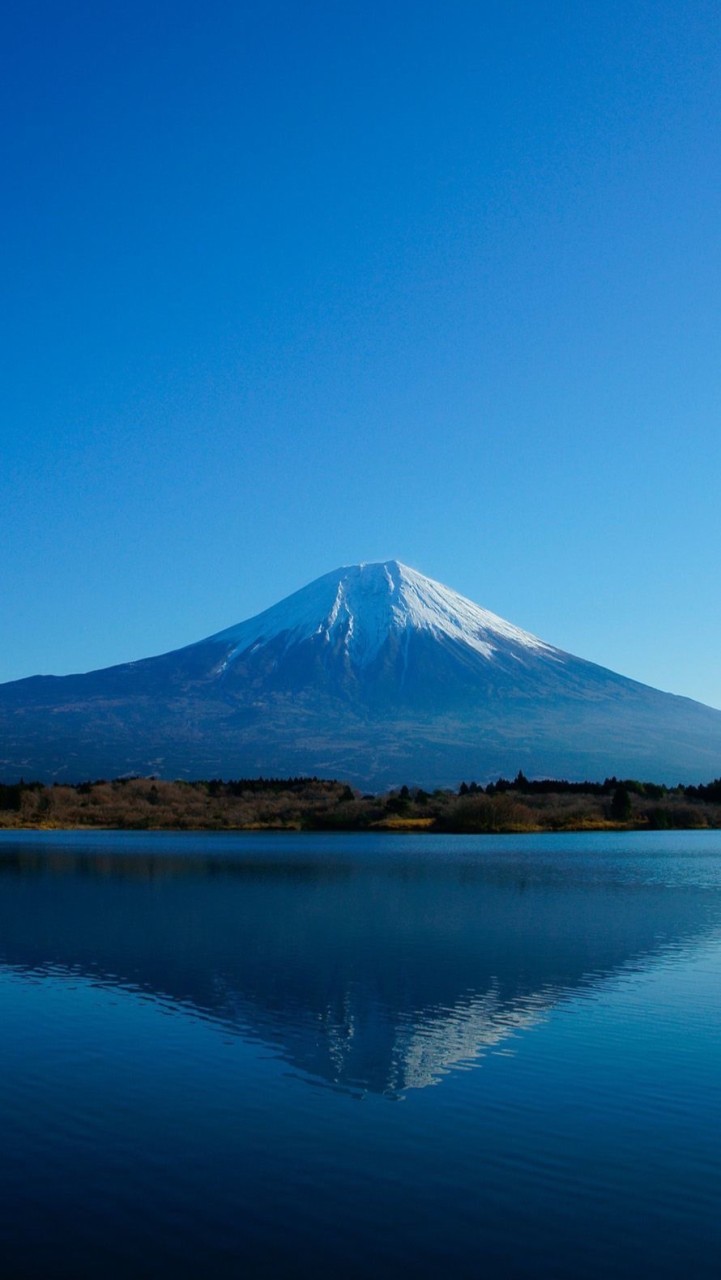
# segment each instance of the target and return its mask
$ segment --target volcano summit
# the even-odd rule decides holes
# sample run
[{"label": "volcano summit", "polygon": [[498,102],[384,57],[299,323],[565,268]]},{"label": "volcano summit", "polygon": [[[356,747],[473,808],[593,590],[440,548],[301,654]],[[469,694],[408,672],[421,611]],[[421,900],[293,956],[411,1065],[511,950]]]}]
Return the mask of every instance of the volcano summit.
[{"label": "volcano summit", "polygon": [[80,675],[29,678],[0,686],[0,777],[69,780],[136,773],[192,778],[314,774],[341,778],[365,788],[379,789],[405,782],[431,787],[456,784],[463,777],[484,781],[521,770],[529,776],[600,778],[613,774],[670,782],[707,780],[721,773],[721,713],[689,699],[663,693],[561,651],[397,561],[349,566],[325,575],[254,618],[171,653]]}]

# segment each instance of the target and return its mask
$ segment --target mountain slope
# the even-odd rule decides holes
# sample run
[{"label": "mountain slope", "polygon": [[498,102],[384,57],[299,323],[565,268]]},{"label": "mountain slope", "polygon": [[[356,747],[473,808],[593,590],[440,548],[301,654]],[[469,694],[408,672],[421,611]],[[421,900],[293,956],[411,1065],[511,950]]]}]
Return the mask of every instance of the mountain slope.
[{"label": "mountain slope", "polygon": [[322,577],[256,617],[172,653],[81,675],[31,678],[0,686],[0,777],[78,778],[138,772],[191,777],[313,773],[343,777],[362,787],[379,788],[405,781],[430,786],[455,784],[463,777],[483,780],[522,769],[529,776],[599,777],[613,773],[669,781],[708,779],[721,773],[721,713],[686,699],[665,694],[560,651],[396,561],[343,568]]}]

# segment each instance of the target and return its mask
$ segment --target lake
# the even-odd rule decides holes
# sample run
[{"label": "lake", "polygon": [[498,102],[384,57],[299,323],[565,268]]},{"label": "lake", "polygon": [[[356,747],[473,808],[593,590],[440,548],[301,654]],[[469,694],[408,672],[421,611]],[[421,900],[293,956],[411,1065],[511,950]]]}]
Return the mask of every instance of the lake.
[{"label": "lake", "polygon": [[717,1277],[721,1236],[721,832],[471,837],[372,835],[6,832],[0,838],[0,1265],[6,1277],[422,1277]]}]

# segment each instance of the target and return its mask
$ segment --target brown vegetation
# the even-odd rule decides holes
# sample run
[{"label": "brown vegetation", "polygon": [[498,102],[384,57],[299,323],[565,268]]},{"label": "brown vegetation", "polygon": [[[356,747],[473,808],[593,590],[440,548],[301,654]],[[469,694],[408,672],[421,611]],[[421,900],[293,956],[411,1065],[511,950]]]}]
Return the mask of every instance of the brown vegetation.
[{"label": "brown vegetation", "polygon": [[704,786],[668,788],[657,784],[611,778],[602,783],[572,783],[548,780],[530,781],[520,774],[512,781],[502,779],[485,787],[463,783],[457,792],[403,787],[382,795],[362,795],[341,782],[315,778],[182,781],[135,778],[46,786],[38,783],[0,784],[0,828],[86,828],[223,830],[301,829],[321,831],[377,830],[475,833],[721,827],[721,780]]}]

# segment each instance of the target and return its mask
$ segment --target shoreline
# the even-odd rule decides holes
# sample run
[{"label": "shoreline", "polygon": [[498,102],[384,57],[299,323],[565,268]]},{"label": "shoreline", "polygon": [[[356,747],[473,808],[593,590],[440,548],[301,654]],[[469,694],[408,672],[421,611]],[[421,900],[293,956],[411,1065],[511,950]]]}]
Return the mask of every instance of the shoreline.
[{"label": "shoreline", "polygon": [[[505,835],[572,834],[659,831],[658,827],[653,827],[646,823],[601,821],[574,825],[555,826],[543,825],[512,825],[490,829],[486,827],[466,827],[462,829],[438,826],[430,822],[388,822],[375,823],[365,826],[339,826],[291,824],[203,825],[167,825],[30,823],[0,824],[0,833],[22,831],[51,832],[108,832],[228,834],[281,833],[319,835],[347,834],[444,835]],[[661,829],[679,831],[702,830],[720,830],[721,826],[698,823]]]}]

